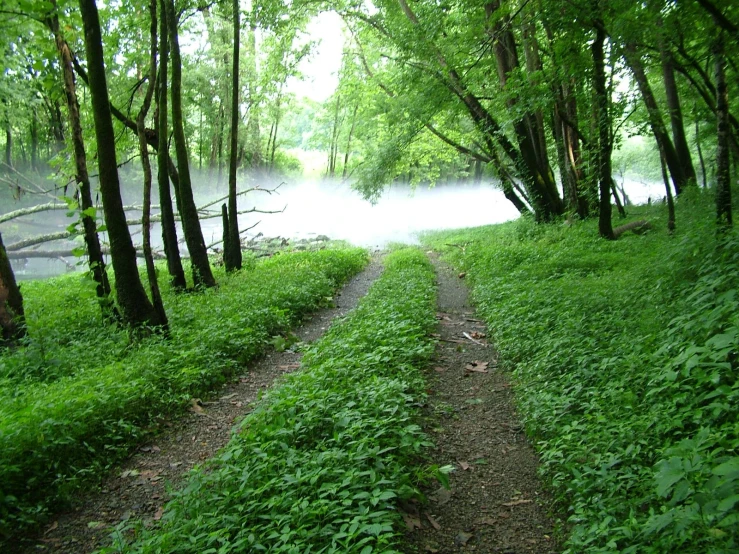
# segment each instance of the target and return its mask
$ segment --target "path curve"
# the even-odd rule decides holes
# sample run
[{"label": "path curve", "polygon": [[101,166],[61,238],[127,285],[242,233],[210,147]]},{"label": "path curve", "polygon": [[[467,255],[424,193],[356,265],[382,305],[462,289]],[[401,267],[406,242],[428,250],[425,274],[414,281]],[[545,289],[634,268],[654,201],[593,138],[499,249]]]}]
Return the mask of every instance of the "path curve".
[{"label": "path curve", "polygon": [[[167,487],[177,488],[189,470],[212,456],[229,441],[234,424],[249,413],[251,404],[262,391],[272,386],[277,378],[298,368],[302,355],[297,352],[286,351],[282,352],[271,351],[261,358],[249,363],[237,382],[225,385],[207,401],[194,403],[189,413],[162,424],[161,433],[149,442],[141,445],[133,455],[103,480],[100,489],[80,495],[74,503],[75,509],[56,515],[41,533],[16,545],[18,554],[44,553],[63,554],[84,554],[110,544],[110,529],[128,519],[157,520],[162,514],[162,509],[168,498]],[[353,309],[382,271],[380,256],[375,254],[368,266],[348,282],[334,297],[334,307],[320,310],[293,331],[304,342],[313,342],[327,330],[332,321]]]}]

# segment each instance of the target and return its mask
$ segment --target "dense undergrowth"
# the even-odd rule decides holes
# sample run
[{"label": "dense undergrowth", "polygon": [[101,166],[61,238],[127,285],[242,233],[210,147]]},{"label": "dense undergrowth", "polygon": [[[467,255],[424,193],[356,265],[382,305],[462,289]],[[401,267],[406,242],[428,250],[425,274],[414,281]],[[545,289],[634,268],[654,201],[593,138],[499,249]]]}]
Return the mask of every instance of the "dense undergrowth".
[{"label": "dense undergrowth", "polygon": [[30,337],[26,345],[14,351],[0,351],[0,540],[40,521],[48,509],[102,471],[145,434],[162,414],[183,408],[192,396],[203,394],[229,379],[245,362],[263,351],[272,337],[285,332],[307,312],[327,303],[338,285],[360,270],[367,263],[367,252],[353,247],[302,253],[286,253],[258,263],[251,259],[247,269],[229,275],[218,269],[219,288],[191,294],[174,294],[165,284],[163,294],[170,321],[171,338],[155,336],[133,342],[124,329],[103,324],[92,285],[87,286],[75,275],[23,284]]},{"label": "dense undergrowth", "polygon": [[613,243],[597,238],[597,222],[538,226],[526,219],[499,226],[431,234],[425,240],[470,277],[478,313],[485,318],[502,360],[512,372],[518,401],[529,433],[540,451],[543,474],[568,517],[568,552],[652,552],[717,553],[736,552],[739,547],[739,386],[737,379],[739,347],[739,234],[716,235],[710,198],[698,196],[680,201],[676,235],[667,235],[664,207],[631,208],[637,215],[651,219],[656,229],[642,236],[628,235]]},{"label": "dense undergrowth", "polygon": [[252,413],[244,419],[228,446],[215,459],[192,472],[186,485],[167,506],[159,526],[152,531],[139,527],[135,542],[127,544],[121,535],[109,552],[186,553],[268,552],[293,553],[391,553],[396,542],[400,516],[395,506],[397,498],[415,496],[417,480],[432,470],[409,470],[427,440],[413,419],[425,392],[420,367],[434,350],[428,335],[435,325],[434,273],[424,254],[414,249],[402,249],[386,256],[386,270],[354,312],[337,324],[304,355],[302,371],[291,375],[262,399]]}]

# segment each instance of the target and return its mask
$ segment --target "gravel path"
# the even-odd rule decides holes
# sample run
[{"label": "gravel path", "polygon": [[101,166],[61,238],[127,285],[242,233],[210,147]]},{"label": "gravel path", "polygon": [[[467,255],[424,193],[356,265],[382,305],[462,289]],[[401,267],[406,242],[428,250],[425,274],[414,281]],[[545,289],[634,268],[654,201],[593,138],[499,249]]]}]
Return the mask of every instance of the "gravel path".
[{"label": "gravel path", "polygon": [[[301,353],[289,351],[279,352],[273,351],[249,365],[237,382],[225,386],[209,400],[194,402],[188,414],[163,424],[159,435],[149,442],[140,446],[132,456],[103,481],[99,489],[82,494],[74,503],[74,509],[57,515],[40,535],[10,546],[9,552],[30,553],[85,554],[108,544],[111,528],[132,517],[152,521],[161,517],[169,486],[177,487],[191,468],[211,457],[229,441],[233,424],[250,412],[252,402],[284,374],[299,368]],[[319,338],[334,320],[352,310],[383,270],[379,258],[375,256],[368,267],[354,278],[334,296],[335,307],[319,311],[293,332],[304,342],[312,342]]]},{"label": "gravel path", "polygon": [[507,377],[496,367],[496,350],[486,342],[484,323],[475,318],[463,279],[432,255],[439,284],[438,296],[439,343],[427,377],[430,391],[427,409],[427,431],[436,445],[427,462],[441,466],[452,465],[456,468],[450,476],[450,490],[439,488],[425,491],[430,502],[425,506],[405,505],[407,552],[447,554],[472,551],[488,554],[552,553],[561,551],[553,535],[554,524],[547,514],[551,500],[543,491],[537,477],[537,458],[525,436],[515,411],[513,397]]}]

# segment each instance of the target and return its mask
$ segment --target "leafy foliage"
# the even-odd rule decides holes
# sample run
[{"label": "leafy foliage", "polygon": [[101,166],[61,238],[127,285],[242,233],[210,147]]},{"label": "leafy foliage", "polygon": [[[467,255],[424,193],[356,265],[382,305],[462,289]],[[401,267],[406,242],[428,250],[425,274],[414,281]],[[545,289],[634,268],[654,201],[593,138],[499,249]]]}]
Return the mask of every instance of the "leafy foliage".
[{"label": "leafy foliage", "polygon": [[153,531],[143,530],[134,544],[126,544],[119,535],[119,544],[107,551],[140,552],[236,552],[240,551],[364,553],[395,552],[396,534],[393,529],[400,517],[394,505],[395,499],[415,496],[417,477],[407,467],[428,442],[413,418],[425,387],[418,368],[434,350],[427,333],[433,328],[435,306],[434,273],[422,252],[407,248],[387,255],[385,273],[353,313],[334,327],[305,354],[302,371],[289,375],[281,386],[269,392],[245,420],[229,444],[213,461],[191,473],[188,483],[168,505],[159,528]]},{"label": "leafy foliage", "polygon": [[242,364],[263,351],[274,335],[283,333],[305,313],[323,304],[336,286],[361,269],[367,261],[365,250],[354,248],[277,255],[237,274],[219,274],[220,288],[195,295],[176,294],[164,287],[164,296],[172,328],[171,338],[154,337],[132,343],[125,329],[101,329],[94,291],[85,289],[81,295],[78,275],[24,284],[31,314],[28,321],[31,339],[27,346],[12,352],[4,352],[0,364],[0,537],[38,520],[50,506],[114,460],[145,433],[148,427],[164,412],[181,409],[192,395],[200,395],[231,377]]},{"label": "leafy foliage", "polygon": [[[735,552],[739,526],[736,505],[739,500],[739,450],[737,356],[739,349],[739,266],[739,237],[734,233],[718,239],[710,225],[710,199],[704,194],[680,202],[684,233],[672,238],[660,230],[607,243],[594,239],[593,223],[551,227],[536,226],[526,218],[504,226],[435,234],[426,241],[440,249],[471,279],[479,312],[486,320],[506,366],[512,371],[522,415],[542,457],[542,472],[568,516],[571,532],[567,552]],[[664,222],[663,206],[646,212],[652,221]]]}]

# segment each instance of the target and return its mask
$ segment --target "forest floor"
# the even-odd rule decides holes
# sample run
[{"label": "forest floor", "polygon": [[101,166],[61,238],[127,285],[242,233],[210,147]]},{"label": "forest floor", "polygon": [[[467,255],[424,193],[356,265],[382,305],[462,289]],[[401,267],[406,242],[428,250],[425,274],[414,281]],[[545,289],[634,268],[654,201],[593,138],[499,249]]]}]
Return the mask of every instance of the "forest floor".
[{"label": "forest floor", "polygon": [[449,475],[450,489],[440,488],[424,491],[429,499],[427,506],[406,505],[404,518],[407,528],[408,552],[449,554],[457,552],[476,552],[488,554],[552,553],[562,551],[554,535],[554,522],[548,516],[551,499],[543,490],[537,475],[538,459],[527,440],[514,407],[513,394],[506,376],[496,366],[496,350],[485,339],[485,324],[474,317],[474,311],[468,301],[468,291],[461,277],[432,254],[439,284],[438,297],[439,342],[427,374],[428,397],[426,431],[436,445],[427,462],[441,466],[452,465],[456,469]]},{"label": "forest floor", "polygon": [[[229,441],[233,426],[251,411],[252,403],[282,376],[299,368],[302,355],[292,348],[281,352],[272,351],[249,365],[237,382],[226,385],[205,401],[194,401],[189,413],[182,417],[174,418],[162,424],[160,434],[139,447],[137,451],[102,482],[98,489],[81,494],[74,500],[72,509],[57,515],[41,534],[17,545],[19,554],[44,553],[67,554],[86,554],[110,544],[111,529],[128,520],[156,521],[162,516],[163,508],[169,497],[168,491],[182,485],[189,470],[211,457]],[[321,310],[293,331],[301,342],[308,343],[320,338],[334,319],[343,316],[355,307],[382,271],[380,257],[375,255],[366,269],[357,275],[334,296],[334,307]]]},{"label": "forest floor", "polygon": [[[438,553],[475,552],[495,554],[553,553],[561,550],[554,536],[554,522],[547,516],[551,500],[543,491],[536,472],[538,461],[514,409],[512,392],[505,376],[497,369],[495,349],[485,341],[485,324],[474,317],[464,280],[432,255],[439,284],[438,299],[439,343],[427,375],[429,394],[424,416],[427,432],[436,445],[423,464],[454,465],[449,490],[437,487],[424,491],[430,502],[424,506],[409,502],[400,505],[407,528],[405,552],[411,553]],[[183,483],[188,470],[212,456],[229,441],[234,424],[249,413],[253,402],[283,375],[299,368],[301,353],[289,350],[282,352],[273,351],[251,365],[238,381],[222,388],[209,400],[194,402],[188,415],[164,423],[158,436],[142,446],[95,490],[79,495],[70,511],[58,514],[40,535],[18,544],[18,554],[43,553],[86,554],[109,544],[111,529],[128,520],[140,519],[152,523],[161,518],[170,491]],[[321,311],[294,332],[303,343],[317,340],[334,320],[354,308],[383,269],[377,255],[369,266],[336,294],[336,307]]]}]

